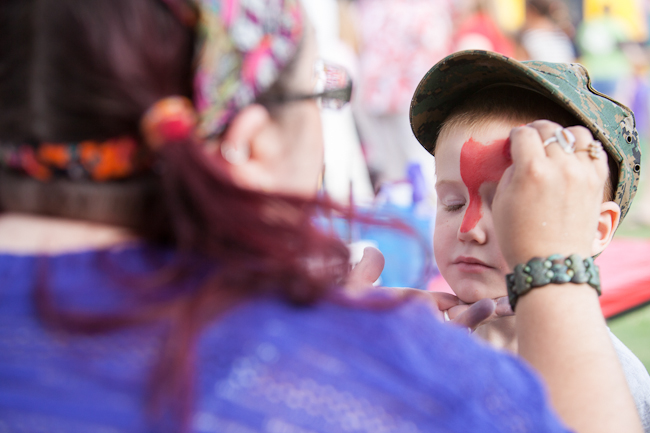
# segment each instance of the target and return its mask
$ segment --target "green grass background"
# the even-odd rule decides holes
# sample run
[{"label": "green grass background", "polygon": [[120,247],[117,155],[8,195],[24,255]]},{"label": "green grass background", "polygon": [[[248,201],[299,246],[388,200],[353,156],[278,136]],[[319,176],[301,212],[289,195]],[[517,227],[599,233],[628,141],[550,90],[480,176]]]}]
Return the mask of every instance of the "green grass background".
[{"label": "green grass background", "polygon": [[[612,331],[641,361],[645,365],[646,369],[650,371],[650,304],[625,314],[609,320],[608,325]],[[650,226],[643,225],[635,223],[632,217],[623,221],[615,236],[617,237],[650,238]]]},{"label": "green grass background", "polygon": [[611,330],[641,361],[645,365],[646,369],[650,371],[650,304],[643,307],[608,321],[608,324]]}]

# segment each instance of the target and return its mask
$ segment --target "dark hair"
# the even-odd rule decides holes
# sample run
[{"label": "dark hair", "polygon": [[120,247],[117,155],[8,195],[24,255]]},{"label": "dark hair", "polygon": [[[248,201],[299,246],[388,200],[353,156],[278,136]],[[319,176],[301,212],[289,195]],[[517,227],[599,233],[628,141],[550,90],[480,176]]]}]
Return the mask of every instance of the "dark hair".
[{"label": "dark hair", "polygon": [[552,18],[553,12],[553,7],[555,3],[553,0],[526,0],[526,8],[529,10],[534,10],[537,14],[548,18]]},{"label": "dark hair", "polygon": [[[500,85],[492,87],[485,88],[466,98],[453,109],[440,128],[438,141],[453,129],[460,127],[472,129],[479,128],[491,122],[497,121],[506,123],[514,126],[528,123],[540,119],[550,120],[565,127],[583,125],[581,121],[557,103],[537,92],[526,88],[510,85]],[[605,186],[604,200],[609,201],[613,200],[614,194],[614,187],[618,182],[618,168],[613,158],[609,157],[608,160],[610,173]]]},{"label": "dark hair", "polygon": [[0,72],[0,132],[4,140],[52,141],[56,142],[111,138],[126,133],[138,136],[140,115],[154,102],[167,95],[191,95],[193,33],[179,22],[160,1],[152,0],[99,0],[89,1],[67,0],[5,0],[0,7],[0,52],[2,56]]},{"label": "dark hair", "polygon": [[[80,316],[57,310],[44,277],[37,287],[37,304],[42,318],[51,326],[86,333],[101,332],[160,318],[171,319],[172,325],[159,364],[152,378],[153,403],[171,403],[159,399],[174,398],[173,408],[186,418],[191,400],[191,354],[195,339],[203,327],[235,302],[260,293],[271,293],[297,304],[310,304],[321,298],[347,275],[349,254],[345,244],[314,226],[313,217],[319,212],[337,211],[348,216],[348,211],[324,198],[306,199],[277,194],[263,194],[238,188],[213,169],[208,163],[200,146],[189,143],[169,143],[158,153],[159,175],[155,177],[152,206],[144,209],[135,226],[136,233],[152,243],[166,244],[183,253],[168,280],[181,281],[195,270],[195,262],[181,258],[201,256],[220,269],[189,293],[186,287],[176,293],[166,293],[164,303],[146,303],[135,313],[125,312],[108,316]],[[152,103],[169,95],[190,95],[194,34],[159,0],[4,0],[0,6],[0,140],[33,142],[102,139],[128,134],[138,136],[140,116]],[[186,403],[178,410],[178,401]]]}]

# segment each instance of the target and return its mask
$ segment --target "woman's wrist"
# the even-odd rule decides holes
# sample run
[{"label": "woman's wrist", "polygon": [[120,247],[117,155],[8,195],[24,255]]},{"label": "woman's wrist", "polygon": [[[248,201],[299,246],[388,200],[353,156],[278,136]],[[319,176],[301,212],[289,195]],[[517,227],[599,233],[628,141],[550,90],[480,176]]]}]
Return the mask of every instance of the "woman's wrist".
[{"label": "woman's wrist", "polygon": [[526,263],[517,264],[514,268],[514,272],[506,276],[506,282],[510,304],[513,311],[514,311],[519,298],[529,293],[532,289],[546,286],[550,284],[563,284],[568,283],[581,284],[585,283],[594,288],[599,295],[601,294],[599,270],[592,257],[583,258],[579,255],[573,254],[566,256],[555,254],[546,258],[534,257]]}]

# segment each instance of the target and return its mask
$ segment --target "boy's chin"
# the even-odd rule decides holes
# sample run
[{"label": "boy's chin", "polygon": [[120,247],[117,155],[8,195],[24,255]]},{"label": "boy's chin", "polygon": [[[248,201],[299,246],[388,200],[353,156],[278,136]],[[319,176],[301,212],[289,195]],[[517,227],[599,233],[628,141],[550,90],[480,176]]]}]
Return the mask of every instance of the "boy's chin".
[{"label": "boy's chin", "polygon": [[457,284],[449,283],[456,296],[462,301],[469,304],[474,303],[482,299],[488,298],[493,299],[508,295],[504,284],[497,287],[493,286],[489,286],[475,281],[464,281]]}]

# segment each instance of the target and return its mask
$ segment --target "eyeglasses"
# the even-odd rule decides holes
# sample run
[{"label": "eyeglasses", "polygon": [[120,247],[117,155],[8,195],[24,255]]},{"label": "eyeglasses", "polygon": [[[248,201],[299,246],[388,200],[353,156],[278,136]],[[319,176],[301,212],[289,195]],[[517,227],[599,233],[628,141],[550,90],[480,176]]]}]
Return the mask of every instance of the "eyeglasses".
[{"label": "eyeglasses", "polygon": [[351,100],[352,88],[352,80],[347,71],[342,67],[320,60],[314,64],[314,73],[316,82],[313,93],[309,94],[266,96],[260,97],[259,102],[266,104],[274,104],[313,99],[316,99],[322,108],[338,110],[347,104]]}]

